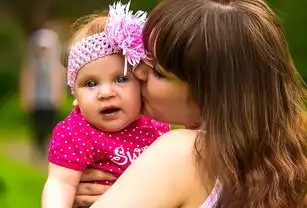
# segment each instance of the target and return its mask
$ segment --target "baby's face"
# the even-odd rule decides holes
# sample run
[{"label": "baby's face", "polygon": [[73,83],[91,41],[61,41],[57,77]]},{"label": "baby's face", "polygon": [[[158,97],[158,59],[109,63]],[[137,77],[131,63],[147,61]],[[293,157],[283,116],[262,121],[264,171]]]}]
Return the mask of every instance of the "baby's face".
[{"label": "baby's face", "polygon": [[139,118],[141,109],[141,97],[140,84],[131,71],[130,67],[126,76],[124,76],[124,57],[118,54],[112,54],[114,55],[109,55],[91,62],[79,70],[75,84],[75,95],[77,103],[79,106],[82,114],[90,124],[103,131],[114,132],[123,129],[134,121]]}]

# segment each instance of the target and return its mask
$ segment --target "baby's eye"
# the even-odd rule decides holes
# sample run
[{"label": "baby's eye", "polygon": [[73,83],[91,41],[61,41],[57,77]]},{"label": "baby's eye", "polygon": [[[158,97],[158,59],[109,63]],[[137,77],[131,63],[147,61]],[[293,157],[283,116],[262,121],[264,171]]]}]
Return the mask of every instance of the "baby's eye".
[{"label": "baby's eye", "polygon": [[115,81],[117,83],[123,83],[128,81],[128,78],[124,76],[120,76],[116,78]]},{"label": "baby's eye", "polygon": [[97,82],[93,81],[88,81],[87,83],[86,81],[86,85],[85,83],[86,87],[90,87],[91,88],[97,86]]}]

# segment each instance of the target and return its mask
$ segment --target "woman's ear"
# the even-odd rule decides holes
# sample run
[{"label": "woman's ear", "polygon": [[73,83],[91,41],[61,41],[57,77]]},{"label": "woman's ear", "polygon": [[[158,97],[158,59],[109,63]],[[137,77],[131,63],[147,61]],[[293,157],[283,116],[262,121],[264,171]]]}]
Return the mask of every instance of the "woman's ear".
[{"label": "woman's ear", "polygon": [[78,102],[76,98],[73,100],[73,105],[74,107],[78,106]]},{"label": "woman's ear", "polygon": [[147,79],[148,74],[148,70],[150,70],[150,67],[148,65],[141,62],[141,63],[138,64],[132,71],[136,77],[138,79],[142,81],[146,81]]}]

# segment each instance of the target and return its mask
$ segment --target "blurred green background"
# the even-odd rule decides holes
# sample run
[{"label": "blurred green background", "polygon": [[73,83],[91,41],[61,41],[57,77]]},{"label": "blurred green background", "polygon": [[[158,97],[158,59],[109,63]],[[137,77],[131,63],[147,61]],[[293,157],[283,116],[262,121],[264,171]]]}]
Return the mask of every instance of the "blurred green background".
[{"label": "blurred green background", "polygon": [[[69,31],[69,27],[78,17],[104,8],[114,1],[108,0],[90,0],[86,1],[64,0],[3,0],[0,4],[0,88],[0,161],[1,166],[0,173],[0,206],[8,208],[33,208],[40,207],[40,198],[43,185],[46,175],[46,167],[45,162],[33,162],[29,157],[30,146],[29,141],[31,137],[28,125],[29,121],[26,115],[20,108],[19,83],[19,74],[23,58],[26,51],[26,41],[32,31],[40,27],[46,19],[52,19],[64,45],[70,35]],[[307,19],[307,14],[304,10],[307,8],[307,1],[291,0],[270,0],[269,3],[278,14],[285,29],[293,58],[298,70],[304,79],[307,80],[307,62],[306,58],[307,38],[307,29],[305,26]],[[156,0],[133,0],[132,7],[134,9],[150,10],[157,2]],[[62,108],[59,117],[62,118],[70,111],[72,99],[67,92],[67,99],[65,104]]]}]

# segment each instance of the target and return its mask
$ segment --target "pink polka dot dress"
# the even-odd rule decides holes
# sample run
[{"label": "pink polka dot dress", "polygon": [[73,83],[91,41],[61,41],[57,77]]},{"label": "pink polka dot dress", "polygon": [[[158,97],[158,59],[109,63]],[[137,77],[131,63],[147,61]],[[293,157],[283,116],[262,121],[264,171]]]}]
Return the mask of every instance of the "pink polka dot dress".
[{"label": "pink polka dot dress", "polygon": [[[58,123],[53,132],[49,147],[49,154],[48,158],[49,162],[72,169],[79,171],[83,171],[88,168],[96,168],[113,174],[117,177],[121,175],[126,168],[152,143],[161,135],[170,130],[170,126],[167,124],[153,120],[149,118],[142,116],[136,121],[121,131],[109,133],[110,132],[103,132],[95,128],[88,123],[81,114],[79,109],[75,108],[68,117],[59,123]],[[111,185],[114,181],[96,181],[100,183]]]}]

